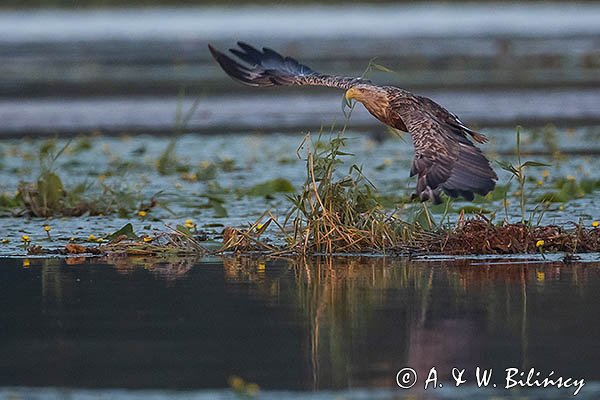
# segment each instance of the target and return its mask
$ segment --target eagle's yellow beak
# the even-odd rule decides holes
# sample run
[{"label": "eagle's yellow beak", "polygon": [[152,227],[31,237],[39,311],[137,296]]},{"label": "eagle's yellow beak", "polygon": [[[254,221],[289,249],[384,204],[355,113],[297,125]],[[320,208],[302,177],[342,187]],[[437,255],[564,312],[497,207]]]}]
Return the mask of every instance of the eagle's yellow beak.
[{"label": "eagle's yellow beak", "polygon": [[352,87],[345,92],[345,98],[348,102],[349,101],[352,99],[356,99],[357,96],[359,92],[356,88]]}]

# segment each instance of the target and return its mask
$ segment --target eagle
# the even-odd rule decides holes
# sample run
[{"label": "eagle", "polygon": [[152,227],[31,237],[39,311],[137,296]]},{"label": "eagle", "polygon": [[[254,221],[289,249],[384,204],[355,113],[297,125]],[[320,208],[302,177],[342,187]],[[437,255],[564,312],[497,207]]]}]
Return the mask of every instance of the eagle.
[{"label": "eagle", "polygon": [[238,47],[229,50],[233,58],[208,45],[211,54],[224,71],[234,79],[246,85],[259,87],[280,86],[322,86],[344,89],[346,101],[354,100],[361,103],[377,119],[390,127],[409,133],[415,148],[415,155],[410,172],[410,177],[417,176],[416,190],[411,197],[423,201],[431,200],[436,204],[441,203],[441,191],[454,198],[461,197],[471,202],[476,194],[485,195],[494,189],[497,177],[488,160],[473,142],[486,143],[488,137],[469,128],[455,115],[431,99],[417,95],[395,86],[380,86],[362,78],[322,74],[290,57],[285,57],[272,49],[264,47],[260,50],[243,42],[237,42]]}]

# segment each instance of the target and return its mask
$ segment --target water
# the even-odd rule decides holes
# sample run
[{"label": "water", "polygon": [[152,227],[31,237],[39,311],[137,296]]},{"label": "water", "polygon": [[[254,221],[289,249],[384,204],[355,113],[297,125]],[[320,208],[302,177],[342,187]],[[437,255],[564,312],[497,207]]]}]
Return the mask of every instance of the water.
[{"label": "water", "polygon": [[[322,72],[360,76],[372,58],[396,72],[371,71],[370,77],[377,82],[396,85],[434,98],[470,124],[483,128],[518,125],[539,126],[550,123],[573,127],[599,124],[600,86],[598,55],[600,7],[595,3],[454,5],[445,3],[421,5],[276,6],[82,10],[0,11],[0,134],[7,136],[73,134],[91,131],[170,134],[173,130],[179,92],[184,88],[190,98],[201,97],[200,107],[186,127],[190,132],[217,133],[231,131],[298,132],[341,120],[341,93],[335,90],[309,89],[256,90],[232,82],[213,62],[206,47],[209,42],[224,50],[240,40],[271,47],[292,56]],[[373,130],[381,129],[379,123],[365,113],[356,113],[356,128]]]},{"label": "water", "polygon": [[[233,398],[226,381],[234,375],[259,385],[265,398],[404,398],[453,399],[464,398],[518,398],[559,399],[569,392],[552,388],[503,390],[504,368],[536,369],[545,377],[551,370],[563,377],[585,378],[586,384],[577,398],[592,399],[600,395],[598,362],[600,326],[595,318],[600,302],[600,264],[523,263],[514,261],[410,261],[406,259],[368,258],[311,259],[293,261],[228,257],[170,262],[148,259],[34,260],[25,268],[22,259],[1,259],[0,277],[2,305],[0,343],[0,386],[7,386],[0,395],[15,398],[139,398],[145,396],[183,398]],[[411,392],[399,389],[394,381],[398,370],[411,366],[421,379]],[[498,388],[475,388],[475,367],[493,369]],[[439,373],[442,390],[418,390],[433,365]],[[451,368],[465,368],[466,387],[451,388]]]},{"label": "water", "polygon": [[[169,134],[175,130],[175,118],[178,108],[190,110],[194,101],[190,98],[182,101],[176,97],[115,97],[60,99],[20,99],[0,100],[0,116],[3,137],[38,136],[53,136],[59,131],[64,137],[93,132],[138,134],[143,133]],[[251,95],[200,96],[196,111],[186,124],[185,131],[212,135],[226,132],[297,133],[308,130],[317,131],[323,126],[329,126],[334,121],[343,121],[344,117],[341,108],[342,93],[335,92],[327,94],[290,94],[280,91],[260,90]],[[513,90],[455,91],[434,91],[426,90],[419,92],[443,104],[451,104],[453,111],[465,119],[486,127],[510,127],[506,130],[511,132],[516,120],[526,126],[538,126],[550,122],[564,126],[597,126],[600,122],[600,93],[597,89]],[[353,129],[368,132],[386,131],[364,108],[358,106],[350,124]]]},{"label": "water", "polygon": [[[238,36],[272,36],[272,31],[280,31],[285,38],[369,36],[384,37],[391,36],[414,36],[416,31],[424,36],[440,36],[450,32],[457,35],[481,36],[506,34],[535,35],[572,35],[593,34],[597,32],[597,20],[600,16],[600,12],[596,4],[573,3],[535,5],[531,4],[484,5],[464,4],[459,8],[449,4],[391,5],[299,6],[264,6],[185,8],[95,10],[91,11],[52,10],[4,12],[0,21],[2,40],[6,42],[20,40],[71,40],[75,34],[82,40],[91,40],[106,36],[110,39],[125,38],[163,38],[167,37],[188,38],[204,37],[208,39],[230,38],[233,30]],[[532,13],[535,13],[537,24],[530,25]],[[398,23],[398,16],[403,16],[403,24]]]},{"label": "water", "polygon": [[[111,216],[49,219],[17,217],[3,208],[0,229],[0,399],[240,399],[228,381],[233,375],[260,386],[260,399],[560,399],[572,397],[574,389],[504,389],[502,376],[509,367],[586,380],[577,400],[600,398],[599,344],[600,260],[597,253],[584,256],[579,264],[564,266],[559,255],[500,258],[354,258],[283,260],[224,257],[199,259],[118,258],[26,259],[20,236],[29,235],[33,244],[52,249],[63,247],[71,238],[84,243],[90,234],[101,237],[132,221],[137,233],[154,233],[192,218],[211,241],[220,243],[223,226],[245,226],[268,209],[282,219],[290,206],[283,194],[251,198],[242,191],[268,179],[285,177],[299,190],[305,178],[304,148],[295,156],[304,133],[342,121],[341,92],[313,89],[254,90],[234,83],[209,59],[208,42],[224,50],[239,40],[272,47],[324,72],[361,76],[372,57],[395,72],[371,71],[370,78],[430,96],[491,138],[484,149],[491,159],[514,162],[515,125],[523,125],[522,146],[527,158],[550,163],[552,167],[528,170],[529,212],[560,178],[599,180],[600,5],[587,3],[385,5],[156,9],[0,11],[0,192],[12,196],[22,182],[38,179],[40,136],[59,136],[58,148],[67,136],[92,133],[91,139],[76,139],[54,165],[68,189],[85,182],[100,194],[103,185],[150,198],[159,192],[166,206],[153,209],[147,218]],[[337,170],[340,175],[356,162],[384,196],[409,195],[415,183],[407,177],[413,153],[409,139],[387,138],[385,128],[358,107],[347,132],[347,151],[356,155]],[[180,173],[160,176],[155,164],[172,137],[178,108],[188,109],[198,96],[198,104],[174,150],[177,161],[202,177],[191,181]],[[542,222],[562,224],[598,219],[600,208],[596,192],[551,205]],[[420,381],[410,392],[397,387],[396,375],[403,367],[414,367]],[[495,387],[477,388],[474,379],[476,366],[493,370]],[[434,365],[444,388],[423,390],[424,378]],[[208,195],[221,197],[229,215],[222,217],[206,204]],[[520,220],[514,184],[509,195],[508,219]],[[465,368],[465,386],[452,387],[451,368]],[[506,211],[500,199],[484,204],[501,219]],[[395,204],[403,216],[410,217],[418,205]],[[232,168],[205,169],[233,161]],[[451,215],[467,203],[455,202]],[[498,170],[502,185],[509,176]],[[51,225],[51,240],[42,226]]]}]

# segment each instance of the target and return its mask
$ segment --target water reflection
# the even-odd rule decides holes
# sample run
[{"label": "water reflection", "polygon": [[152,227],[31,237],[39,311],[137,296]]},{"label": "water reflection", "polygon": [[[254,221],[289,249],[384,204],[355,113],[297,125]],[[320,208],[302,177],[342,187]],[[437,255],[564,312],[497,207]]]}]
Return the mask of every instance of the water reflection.
[{"label": "water reflection", "polygon": [[150,388],[226,388],[228,377],[235,374],[266,389],[310,389],[376,387],[395,388],[395,373],[404,366],[412,366],[422,378],[435,365],[442,382],[449,382],[451,367],[466,368],[465,378],[472,382],[475,367],[535,369],[595,381],[600,379],[597,360],[600,355],[598,314],[600,301],[600,265],[583,264],[566,267],[558,264],[471,264],[470,260],[430,262],[380,258],[355,258],[278,260],[231,257],[199,261],[157,262],[152,259],[110,259],[73,265],[61,260],[34,260],[24,269],[20,260],[8,259],[0,260],[0,295],[7,311],[1,314],[0,385]]}]

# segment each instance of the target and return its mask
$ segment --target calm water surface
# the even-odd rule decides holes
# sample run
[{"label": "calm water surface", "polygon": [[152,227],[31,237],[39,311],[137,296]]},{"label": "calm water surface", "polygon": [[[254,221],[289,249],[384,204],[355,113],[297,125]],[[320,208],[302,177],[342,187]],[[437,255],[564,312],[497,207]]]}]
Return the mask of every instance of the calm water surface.
[{"label": "calm water surface", "polygon": [[[339,92],[311,87],[260,91],[234,83],[219,69],[208,53],[207,43],[226,50],[240,40],[273,48],[298,59],[319,71],[360,77],[372,58],[395,72],[370,71],[369,77],[376,83],[396,85],[434,99],[461,117],[466,123],[486,127],[542,126],[549,123],[571,126],[599,125],[600,83],[599,38],[600,5],[596,3],[460,4],[446,2],[425,4],[317,6],[233,6],[177,8],[0,11],[0,136],[47,135],[69,135],[98,130],[110,133],[170,133],[173,129],[179,94],[184,88],[190,98],[201,97],[202,101],[186,127],[189,131],[206,133],[259,131],[264,132],[299,131],[318,128],[341,118]],[[357,114],[353,127],[374,130],[380,125],[366,113]]]},{"label": "calm water surface", "polygon": [[[491,137],[485,151],[501,161],[513,154],[515,124],[533,127],[554,124],[571,129],[524,132],[522,148],[543,155],[534,159],[551,163],[554,177],[597,178],[600,89],[598,3],[517,5],[433,4],[412,6],[278,7],[0,12],[0,136],[18,138],[0,142],[0,192],[14,193],[20,182],[37,180],[40,141],[22,141],[23,136],[79,134],[89,132],[172,133],[178,108],[191,109],[193,98],[201,97],[186,129],[207,134],[182,136],[176,147],[177,159],[197,170],[199,163],[235,160],[233,171],[217,171],[215,178],[193,182],[156,173],[156,161],[169,143],[168,137],[93,138],[78,150],[66,153],[57,166],[67,185],[109,177],[150,197],[162,190],[177,216],[155,209],[152,230],[193,217],[201,228],[220,232],[225,225],[239,226],[253,220],[267,208],[282,216],[288,207],[282,194],[271,199],[243,197],[235,192],[268,179],[286,177],[298,189],[304,180],[304,161],[294,156],[303,133],[342,120],[340,93],[321,90],[251,90],[231,82],[208,56],[208,42],[225,49],[241,39],[270,46],[323,71],[360,76],[371,58],[397,72],[371,71],[373,81],[398,85],[433,98]],[[511,367],[586,380],[576,399],[600,399],[600,262],[591,254],[589,263],[572,265],[487,259],[418,261],[378,258],[293,261],[232,258],[164,262],[148,259],[57,260],[0,258],[0,399],[240,399],[227,382],[233,375],[260,386],[260,399],[571,399],[574,389],[502,389],[504,370]],[[405,193],[414,184],[405,180],[412,156],[410,141],[389,140],[384,143],[367,139],[385,130],[362,109],[355,110],[348,147],[383,194]],[[60,246],[70,239],[110,233],[129,221],[114,217],[49,220],[4,217],[0,222],[0,238],[10,239],[0,250],[3,257],[25,254],[19,238],[25,233],[44,247]],[[597,219],[599,204],[594,193],[553,207],[544,216],[549,223]],[[220,219],[205,207],[205,195],[216,192],[225,199],[229,217]],[[397,388],[396,373],[404,367],[413,367],[420,379],[411,392]],[[476,388],[475,367],[493,369],[496,388]],[[435,365],[444,388],[422,391],[425,376]],[[450,370],[464,367],[467,384],[453,389]],[[550,189],[533,183],[531,197]],[[138,234],[150,222],[133,221]],[[41,227],[52,224],[52,243]],[[549,159],[558,149],[570,157]],[[297,136],[267,134],[293,131]]]},{"label": "calm water surface", "polygon": [[[545,377],[551,370],[564,377],[585,378],[586,384],[577,398],[598,398],[600,338],[600,263],[565,266],[560,264],[486,261],[409,261],[405,259],[360,258],[296,261],[219,258],[194,261],[160,262],[145,259],[63,260],[34,260],[24,268],[22,259],[0,259],[0,296],[2,304],[0,341],[0,398],[18,398],[236,398],[228,388],[228,378],[235,375],[260,385],[263,398],[404,398],[409,394],[415,398],[564,398],[570,393],[555,389],[511,391],[473,388],[475,367],[493,368],[502,387],[505,368],[536,369]],[[396,373],[406,365],[415,369],[420,377],[418,388],[433,365],[446,389],[402,391],[395,384]],[[450,389],[451,368],[466,368],[467,387]]]}]

